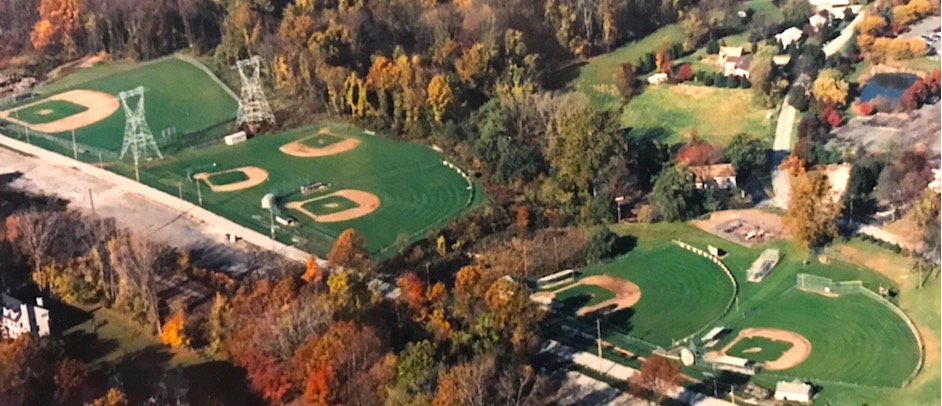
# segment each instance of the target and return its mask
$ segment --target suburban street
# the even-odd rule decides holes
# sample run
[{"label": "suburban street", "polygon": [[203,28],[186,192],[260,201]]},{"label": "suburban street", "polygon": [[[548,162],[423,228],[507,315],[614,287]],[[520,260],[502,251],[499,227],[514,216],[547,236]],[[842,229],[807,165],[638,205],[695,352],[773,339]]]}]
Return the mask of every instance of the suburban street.
[{"label": "suburban street", "polygon": [[[792,142],[792,133],[798,111],[788,103],[787,96],[782,102],[777,124],[770,163],[772,172],[772,182],[774,197],[772,201],[773,206],[781,208],[787,208],[790,194],[790,186],[787,174],[778,170],[779,165],[789,154]],[[867,14],[862,10],[852,22],[843,29],[838,37],[823,46],[825,55],[830,56],[841,50],[853,36],[855,27]]]}]

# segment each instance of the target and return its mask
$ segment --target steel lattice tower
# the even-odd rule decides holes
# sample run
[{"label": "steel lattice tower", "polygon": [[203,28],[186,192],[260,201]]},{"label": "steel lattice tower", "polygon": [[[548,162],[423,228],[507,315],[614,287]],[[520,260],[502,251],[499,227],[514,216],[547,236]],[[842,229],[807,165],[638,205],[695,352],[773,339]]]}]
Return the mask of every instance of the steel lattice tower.
[{"label": "steel lattice tower", "polygon": [[[129,150],[134,158],[136,168],[141,156],[149,152],[153,152],[157,157],[162,158],[162,156],[152,133],[146,121],[144,97],[145,88],[141,86],[131,90],[119,92],[119,96],[126,116],[126,123],[122,149],[121,154],[119,159],[123,159]],[[136,96],[139,97],[136,107],[132,109],[129,105],[129,99]]]},{"label": "steel lattice tower", "polygon": [[238,61],[236,64],[241,80],[241,97],[239,101],[239,106],[237,118],[237,125],[241,125],[245,123],[255,123],[266,122],[275,123],[275,119],[264,93],[260,77],[260,67],[261,59],[257,56],[252,56],[251,58]]}]

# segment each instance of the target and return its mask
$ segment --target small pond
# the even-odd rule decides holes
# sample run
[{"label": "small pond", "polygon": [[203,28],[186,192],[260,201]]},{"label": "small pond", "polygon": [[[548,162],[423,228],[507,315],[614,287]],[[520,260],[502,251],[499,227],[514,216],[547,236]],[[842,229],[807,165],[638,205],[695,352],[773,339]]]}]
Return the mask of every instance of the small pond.
[{"label": "small pond", "polygon": [[904,73],[885,73],[875,75],[865,83],[860,92],[860,100],[863,102],[868,102],[876,97],[881,97],[891,102],[897,102],[906,89],[910,87],[918,78],[916,75]]}]

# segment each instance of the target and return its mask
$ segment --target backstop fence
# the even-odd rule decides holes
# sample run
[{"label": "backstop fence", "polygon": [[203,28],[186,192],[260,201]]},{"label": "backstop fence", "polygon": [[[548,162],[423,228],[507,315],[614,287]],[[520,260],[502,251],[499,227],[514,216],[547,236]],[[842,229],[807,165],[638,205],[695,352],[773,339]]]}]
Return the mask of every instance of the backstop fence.
[{"label": "backstop fence", "polygon": [[837,295],[862,294],[871,298],[883,305],[904,320],[907,325],[916,339],[919,350],[919,359],[917,365],[912,372],[903,382],[901,387],[907,386],[915,377],[919,372],[923,364],[924,356],[924,344],[918,330],[908,315],[883,296],[865,287],[861,281],[844,281],[836,282],[828,278],[807,274],[801,273],[797,275],[796,288],[800,290],[827,295]]}]

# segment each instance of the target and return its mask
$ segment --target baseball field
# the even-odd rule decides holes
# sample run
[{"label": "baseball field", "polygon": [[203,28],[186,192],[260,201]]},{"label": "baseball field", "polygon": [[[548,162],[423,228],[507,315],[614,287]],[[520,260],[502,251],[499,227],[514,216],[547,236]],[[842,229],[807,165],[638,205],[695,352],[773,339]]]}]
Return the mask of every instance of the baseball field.
[{"label": "baseball field", "polygon": [[[617,233],[637,237],[637,245],[627,253],[609,263],[584,269],[576,282],[555,290],[556,301],[562,305],[551,317],[546,330],[549,336],[594,351],[594,343],[585,339],[595,337],[597,318],[600,322],[602,339],[636,355],[647,356],[656,347],[670,349],[672,341],[688,337],[704,359],[713,359],[722,354],[754,360],[762,367],[753,380],[771,388],[778,380],[805,379],[824,385],[856,385],[860,387],[898,388],[908,380],[919,365],[922,353],[915,335],[902,317],[872,295],[857,293],[827,295],[797,290],[795,281],[799,273],[822,276],[837,281],[861,281],[863,286],[876,293],[881,287],[894,288],[892,281],[868,269],[836,260],[823,263],[808,261],[788,243],[782,241],[749,249],[684,224],[627,224],[613,227]],[[601,276],[618,278],[638,287],[636,304],[625,308],[598,306],[613,302],[620,289],[579,282]],[[782,256],[774,271],[760,283],[746,282],[746,269],[769,246],[780,249]],[[675,245],[674,238],[705,250],[710,244],[727,252],[721,261],[728,267],[738,286],[736,290],[720,268],[711,261]],[[724,326],[728,334],[708,348],[699,339],[707,329]],[[692,375],[709,374],[712,368],[701,362],[687,371]],[[592,313],[584,310],[594,306]]]},{"label": "baseball field", "polygon": [[[273,134],[264,134],[232,147],[221,143],[222,137],[233,130],[238,103],[235,94],[198,62],[184,56],[172,56],[140,64],[120,60],[83,69],[39,88],[37,96],[0,112],[0,123],[5,123],[5,133],[44,148],[94,164],[130,178],[136,177],[130,158],[119,160],[126,119],[117,94],[143,85],[147,122],[164,156],[161,160],[149,154],[139,165],[140,182],[202,206],[240,224],[268,235],[273,227],[277,240],[323,256],[343,229],[354,228],[364,237],[372,254],[383,257],[416,240],[473,206],[483,198],[475,182],[440,154],[427,147],[390,140],[355,127],[325,123]],[[271,212],[261,206],[264,196],[275,196]],[[132,110],[139,101],[135,98],[130,100]],[[76,148],[71,144],[74,130]]]},{"label": "baseball field", "polygon": [[[67,77],[61,80],[63,85],[54,84],[40,88],[38,96],[9,110],[0,112],[0,119],[29,127],[31,131],[44,133],[70,143],[73,129],[78,145],[83,149],[115,153],[120,152],[125,124],[125,117],[118,98],[120,92],[143,86],[147,121],[161,149],[174,150],[205,141],[206,137],[224,135],[225,128],[208,135],[203,133],[224,126],[234,120],[238,104],[236,96],[212,77],[200,65],[185,57],[171,56],[133,66],[120,62],[93,67],[91,74],[81,71],[72,74],[79,79]],[[131,108],[138,101],[133,98]]]}]

